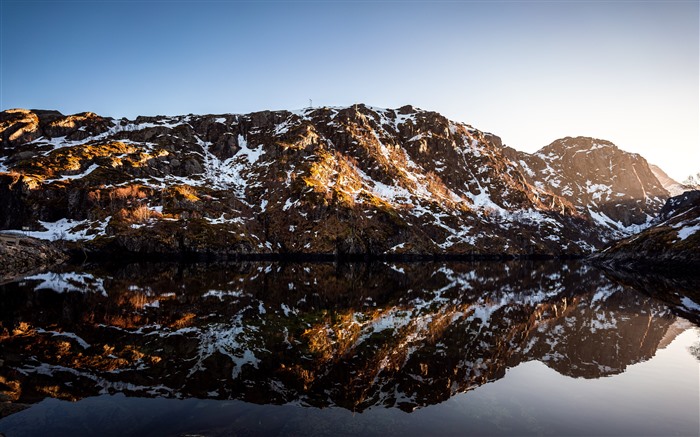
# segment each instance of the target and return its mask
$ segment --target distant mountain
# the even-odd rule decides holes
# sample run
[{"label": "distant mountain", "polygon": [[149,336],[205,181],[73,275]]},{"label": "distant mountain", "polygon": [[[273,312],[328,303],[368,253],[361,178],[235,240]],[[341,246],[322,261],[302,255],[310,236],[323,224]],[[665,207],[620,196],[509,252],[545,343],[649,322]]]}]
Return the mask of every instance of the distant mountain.
[{"label": "distant mountain", "polygon": [[503,147],[498,137],[434,113],[407,106],[394,110],[355,105],[349,107],[199,116],[139,117],[134,120],[106,118],[90,113],[65,116],[55,111],[8,110],[0,114],[0,214],[0,229],[32,228],[34,237],[76,241],[86,252],[123,252],[143,254],[192,254],[200,256],[237,256],[255,254],[330,254],[339,255],[434,254],[461,255],[582,254],[645,227],[668,196],[641,156],[622,151],[606,141],[583,138],[560,139],[532,156]]},{"label": "distant mountain", "polygon": [[696,190],[700,190],[700,172],[697,173],[693,175],[691,175],[683,181],[683,185],[692,189]]},{"label": "distant mountain", "polygon": [[659,167],[650,163],[650,168],[664,188],[668,191],[671,196],[677,196],[689,190],[694,189],[688,184],[682,184],[673,179],[669,176]]},{"label": "distant mountain", "polygon": [[621,268],[637,270],[653,270],[668,271],[698,274],[697,268],[700,264],[700,195],[700,191],[686,191],[681,195],[670,198],[651,227],[638,234],[615,243],[600,253],[595,255],[596,261],[612,268]]},{"label": "distant mountain", "polygon": [[680,195],[687,191],[700,190],[700,173],[693,175],[691,175],[681,183],[676,181],[668,176],[662,169],[655,165],[650,164],[650,168],[659,181],[661,182],[663,186],[669,193],[673,197]]}]

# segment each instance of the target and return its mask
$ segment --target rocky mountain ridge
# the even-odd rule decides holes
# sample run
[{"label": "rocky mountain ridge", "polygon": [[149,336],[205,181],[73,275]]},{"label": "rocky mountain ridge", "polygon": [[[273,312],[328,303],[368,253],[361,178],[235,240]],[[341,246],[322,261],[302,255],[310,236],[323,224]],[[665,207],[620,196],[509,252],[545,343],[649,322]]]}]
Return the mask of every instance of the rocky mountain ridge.
[{"label": "rocky mountain ridge", "polygon": [[408,255],[423,254],[462,255],[579,255],[591,252],[612,239],[631,234],[646,226],[668,196],[642,157],[624,152],[607,142],[583,138],[558,140],[532,156],[503,146],[498,137],[431,112],[407,106],[392,110],[357,105],[349,107],[199,116],[139,117],[134,120],[105,118],[89,112],[66,117],[55,111],[8,110],[0,114],[0,229],[32,228],[31,236],[72,241],[86,252],[122,252],[136,254],[183,254],[234,256],[257,254]]}]

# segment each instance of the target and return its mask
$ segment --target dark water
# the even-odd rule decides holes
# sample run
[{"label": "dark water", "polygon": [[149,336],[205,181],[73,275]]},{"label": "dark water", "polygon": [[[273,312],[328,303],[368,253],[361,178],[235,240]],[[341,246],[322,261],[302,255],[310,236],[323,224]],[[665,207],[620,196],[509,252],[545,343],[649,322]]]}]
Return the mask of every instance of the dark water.
[{"label": "dark water", "polygon": [[7,435],[335,435],[339,434],[384,435],[696,435],[700,432],[700,290],[670,283],[608,278],[602,271],[579,263],[542,262],[430,264],[291,264],[253,263],[229,265],[153,264],[84,267],[40,274],[0,286],[0,395],[4,400],[0,430]]}]

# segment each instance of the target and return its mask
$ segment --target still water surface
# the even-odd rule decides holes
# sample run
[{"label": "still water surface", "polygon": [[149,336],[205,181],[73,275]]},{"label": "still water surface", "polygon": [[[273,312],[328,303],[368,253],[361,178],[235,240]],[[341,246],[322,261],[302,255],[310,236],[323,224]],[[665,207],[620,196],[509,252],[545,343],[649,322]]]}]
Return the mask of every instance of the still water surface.
[{"label": "still water surface", "polygon": [[336,435],[340,434],[427,435],[698,435],[700,431],[700,334],[697,290],[665,289],[662,294],[633,288],[607,278],[602,271],[579,263],[541,262],[479,263],[344,264],[294,264],[252,263],[228,265],[148,264],[121,266],[89,266],[34,275],[0,287],[1,347],[0,392],[7,401],[0,428],[7,435]]}]

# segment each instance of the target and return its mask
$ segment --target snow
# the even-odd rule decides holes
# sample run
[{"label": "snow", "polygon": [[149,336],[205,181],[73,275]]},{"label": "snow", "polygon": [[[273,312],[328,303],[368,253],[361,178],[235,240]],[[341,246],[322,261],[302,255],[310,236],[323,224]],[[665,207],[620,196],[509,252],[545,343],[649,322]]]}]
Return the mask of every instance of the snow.
[{"label": "snow", "polygon": [[677,231],[679,239],[682,241],[686,239],[700,230],[700,224],[696,224],[698,225],[685,227]]},{"label": "snow", "polygon": [[602,226],[611,228],[617,230],[621,227],[619,223],[613,220],[603,213],[592,210],[588,207],[588,211],[592,219],[600,225]]},{"label": "snow", "polygon": [[389,253],[396,252],[396,251],[404,248],[405,247],[405,243],[399,243],[388,250]]},{"label": "snow", "polygon": [[205,220],[211,224],[217,225],[220,224],[243,224],[244,222],[243,217],[225,218],[226,213],[222,213],[220,217],[216,218],[204,217]]},{"label": "snow", "polygon": [[608,197],[612,193],[612,189],[610,186],[603,184],[595,184],[588,180],[586,182],[586,191],[588,194],[592,194],[592,199],[598,201],[603,200],[602,198],[603,194],[608,194]]},{"label": "snow", "polygon": [[80,179],[88,175],[98,168],[101,167],[97,164],[92,164],[90,167],[83,172],[79,174],[73,175],[66,175],[58,176],[57,179],[64,180],[71,180]]},{"label": "snow", "polygon": [[244,295],[243,291],[239,290],[225,290],[227,291],[219,290],[209,290],[201,296],[205,298],[208,297],[216,297],[220,300],[227,296],[239,298]]},{"label": "snow", "polygon": [[291,198],[287,199],[284,206],[283,207],[283,211],[287,211],[290,208],[298,203],[298,200],[292,201],[291,202]]},{"label": "snow", "polygon": [[466,195],[472,200],[473,206],[477,208],[491,210],[500,214],[507,214],[507,212],[499,205],[494,202],[491,198],[487,187],[480,187],[480,192],[477,194],[467,193]]},{"label": "snow", "polygon": [[261,144],[256,149],[250,149],[246,140],[243,135],[239,134],[238,139],[238,144],[241,149],[237,152],[236,156],[241,156],[246,158],[248,162],[251,166],[255,164],[264,152]]},{"label": "snow", "polygon": [[106,227],[112,217],[110,216],[101,221],[87,221],[89,220],[76,221],[69,219],[62,219],[55,222],[50,222],[38,221],[46,230],[44,231],[15,231],[34,238],[55,241],[59,240],[72,241],[78,241],[91,240],[99,235],[103,235]]},{"label": "snow", "polygon": [[286,120],[282,123],[276,126],[275,129],[274,134],[277,136],[282,135],[288,132],[290,128],[293,124],[291,118]]},{"label": "snow", "polygon": [[[250,149],[244,136],[239,134],[238,139],[238,143],[240,150],[234,156],[223,161],[213,154],[209,149],[212,144],[204,141],[197,137],[197,141],[204,153],[204,175],[206,180],[214,187],[220,189],[234,189],[242,200],[248,183],[244,175],[245,171],[250,170],[264,152],[263,148],[260,146],[254,149]],[[196,185],[202,185],[201,182]]]}]

